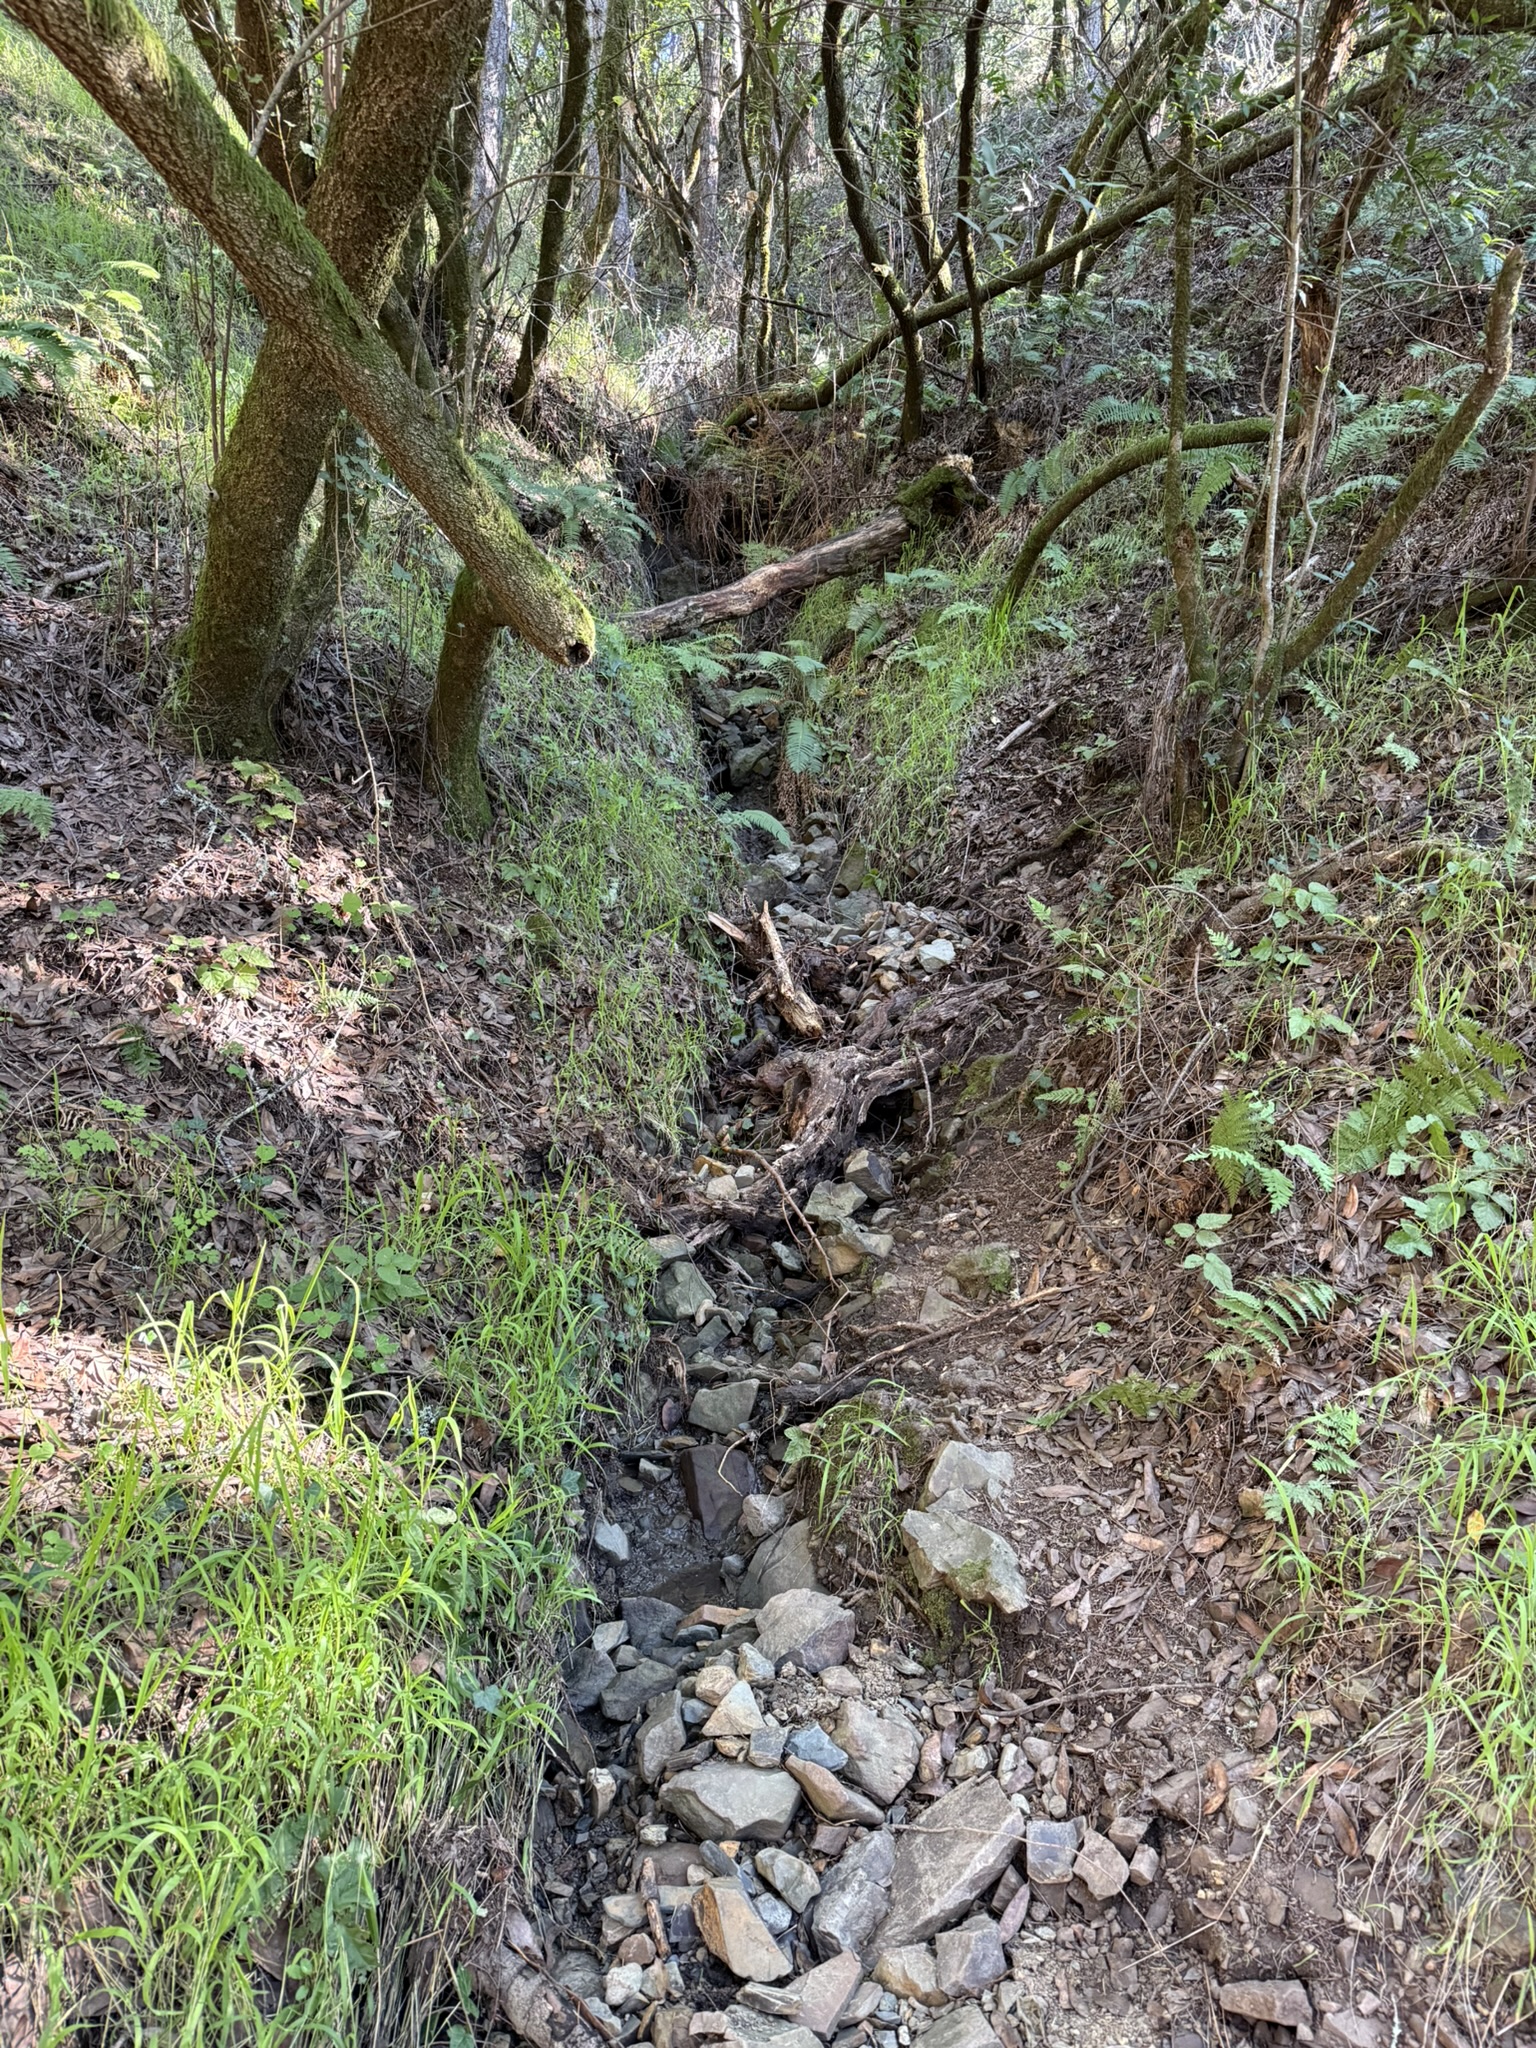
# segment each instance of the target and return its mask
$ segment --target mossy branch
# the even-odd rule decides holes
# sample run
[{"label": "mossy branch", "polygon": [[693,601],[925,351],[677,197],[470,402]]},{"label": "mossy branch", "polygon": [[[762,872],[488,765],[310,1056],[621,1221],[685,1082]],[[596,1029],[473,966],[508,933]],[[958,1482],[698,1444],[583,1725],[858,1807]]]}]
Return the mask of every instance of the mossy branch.
[{"label": "mossy branch", "polygon": [[[1167,460],[1170,438],[1166,432],[1127,444],[1059,497],[1034,521],[994,609],[1004,617],[1027,587],[1051,538],[1072,514],[1109,485],[1133,473]],[[1273,423],[1265,416],[1222,422],[1197,422],[1183,428],[1182,444],[1186,453],[1226,446],[1267,441]]]},{"label": "mossy branch", "polygon": [[560,570],[546,560],[471,460],[431,399],[414,386],[289,198],[247,153],[238,135],[194,77],[129,0],[5,0],[5,12],[44,43],[142,152],[170,189],[224,249],[270,318],[289,325],[314,370],[368,431],[398,476],[473,570],[504,620],[539,651],[560,662],[586,661],[594,650],[591,614]]}]

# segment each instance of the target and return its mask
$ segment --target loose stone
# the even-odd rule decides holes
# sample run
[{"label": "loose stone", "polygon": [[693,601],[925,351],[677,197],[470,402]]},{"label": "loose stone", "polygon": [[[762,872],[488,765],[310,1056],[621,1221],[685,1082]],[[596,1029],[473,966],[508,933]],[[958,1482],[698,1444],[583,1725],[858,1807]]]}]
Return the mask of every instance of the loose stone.
[{"label": "loose stone", "polygon": [[786,1754],[784,1767],[801,1787],[814,1810],[826,1820],[879,1827],[884,1821],[883,1811],[863,1795],[842,1783],[830,1770],[819,1764]]},{"label": "loose stone", "polygon": [[701,1841],[748,1840],[778,1842],[784,1839],[800,1799],[800,1788],[786,1772],[757,1769],[745,1764],[707,1763],[669,1779],[659,1796],[662,1809],[680,1819]]},{"label": "loose stone", "polygon": [[698,1888],[693,1907],[701,1938],[710,1952],[738,1977],[771,1983],[791,1974],[792,1967],[739,1884],[722,1879],[712,1879]]}]

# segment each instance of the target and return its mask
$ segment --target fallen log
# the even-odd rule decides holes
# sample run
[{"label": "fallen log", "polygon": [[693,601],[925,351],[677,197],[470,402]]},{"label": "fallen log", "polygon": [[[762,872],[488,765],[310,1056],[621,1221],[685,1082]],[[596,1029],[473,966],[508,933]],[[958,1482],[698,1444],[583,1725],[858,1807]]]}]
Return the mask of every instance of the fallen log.
[{"label": "fallen log", "polygon": [[985,502],[968,458],[947,458],[897,494],[896,504],[853,532],[808,547],[782,561],[766,565],[721,588],[681,598],[626,616],[619,622],[630,641],[651,641],[681,636],[757,612],[778,598],[799,595],[837,577],[871,570],[896,555],[929,516],[955,517],[969,505]]}]

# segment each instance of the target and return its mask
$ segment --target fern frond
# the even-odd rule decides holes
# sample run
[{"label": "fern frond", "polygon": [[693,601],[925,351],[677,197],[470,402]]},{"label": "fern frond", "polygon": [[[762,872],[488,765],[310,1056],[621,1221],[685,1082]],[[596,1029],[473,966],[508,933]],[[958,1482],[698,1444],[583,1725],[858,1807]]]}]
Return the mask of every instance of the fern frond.
[{"label": "fern frond", "polygon": [[1085,424],[1091,426],[1144,424],[1158,423],[1162,416],[1159,409],[1145,400],[1131,400],[1107,396],[1095,401],[1087,409],[1084,415]]},{"label": "fern frond", "polygon": [[30,825],[40,839],[48,836],[54,822],[54,808],[52,802],[39,792],[13,787],[0,787],[0,818],[15,817]]}]

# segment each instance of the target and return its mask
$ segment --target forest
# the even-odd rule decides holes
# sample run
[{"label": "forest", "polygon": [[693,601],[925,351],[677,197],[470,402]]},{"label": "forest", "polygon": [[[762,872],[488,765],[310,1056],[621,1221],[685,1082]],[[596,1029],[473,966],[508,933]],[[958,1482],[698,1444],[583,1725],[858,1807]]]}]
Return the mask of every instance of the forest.
[{"label": "forest", "polygon": [[0,0],[0,2045],[30,2048],[1536,2048],[1536,336],[1524,274],[1536,223],[1536,14],[1529,0],[188,0]]}]

